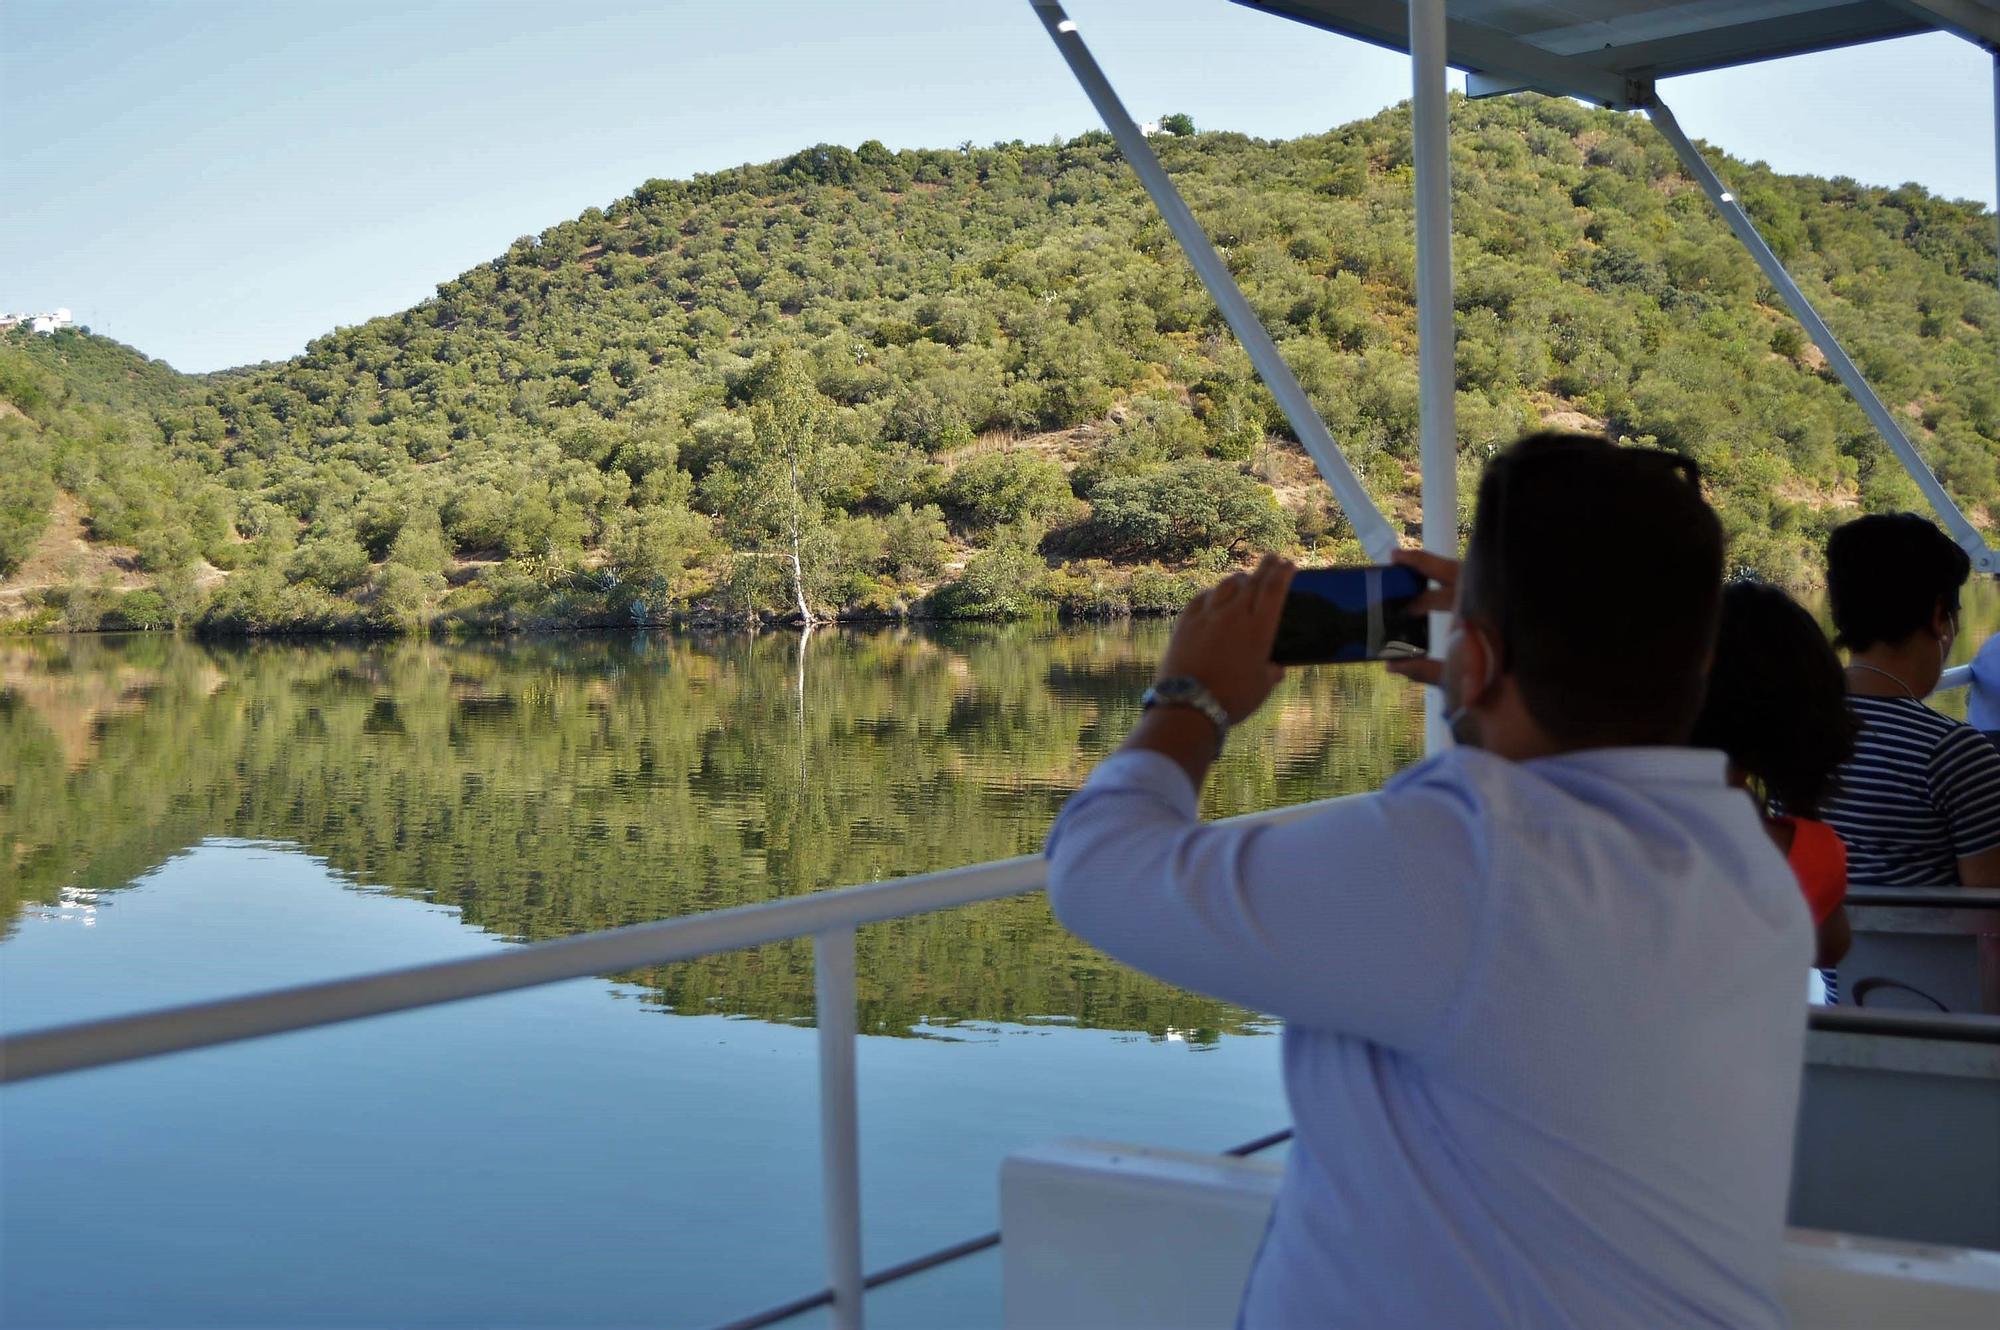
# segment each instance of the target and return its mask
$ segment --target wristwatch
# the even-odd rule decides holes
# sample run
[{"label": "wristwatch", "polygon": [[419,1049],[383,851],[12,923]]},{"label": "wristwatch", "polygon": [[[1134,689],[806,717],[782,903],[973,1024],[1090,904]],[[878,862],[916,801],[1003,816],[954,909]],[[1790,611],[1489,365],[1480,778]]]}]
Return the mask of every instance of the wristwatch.
[{"label": "wristwatch", "polygon": [[1195,709],[1211,720],[1218,732],[1218,740],[1225,737],[1230,727],[1229,713],[1200,680],[1190,676],[1178,676],[1158,680],[1142,695],[1142,707],[1147,709],[1161,705],[1184,706]]}]

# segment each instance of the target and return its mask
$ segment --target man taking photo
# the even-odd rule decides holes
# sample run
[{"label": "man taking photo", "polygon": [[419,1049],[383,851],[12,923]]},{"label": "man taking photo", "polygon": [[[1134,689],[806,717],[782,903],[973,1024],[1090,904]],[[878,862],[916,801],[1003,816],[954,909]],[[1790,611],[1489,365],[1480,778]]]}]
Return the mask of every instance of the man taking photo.
[{"label": "man taking photo", "polygon": [[1049,838],[1050,900],[1065,926],[1120,959],[1165,980],[1284,1018],[1284,1077],[1297,1132],[1273,1218],[1244,1296],[1244,1327],[1779,1327],[1786,1322],[1775,1292],[1805,1034],[1798,976],[1812,957],[1812,929],[1793,877],[1744,794],[1726,784],[1722,754],[1683,747],[1699,705],[1719,607],[1723,539],[1690,461],[1589,438],[1541,434],[1507,448],[1484,473],[1465,564],[1414,552],[1398,556],[1436,582],[1432,607],[1457,610],[1443,659],[1389,667],[1441,687],[1458,746],[1402,772],[1378,792],[1336,801],[1283,824],[1203,825],[1197,793],[1228,728],[1257,710],[1282,675],[1268,658],[1293,567],[1272,557],[1195,598],[1177,623],[1142,720],[1064,809]]}]

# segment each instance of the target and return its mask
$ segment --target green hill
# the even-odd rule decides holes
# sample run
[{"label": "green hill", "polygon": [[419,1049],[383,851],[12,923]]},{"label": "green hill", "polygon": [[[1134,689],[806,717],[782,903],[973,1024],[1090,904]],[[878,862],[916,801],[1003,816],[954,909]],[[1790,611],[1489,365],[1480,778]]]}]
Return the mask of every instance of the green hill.
[{"label": "green hill", "polygon": [[[904,152],[819,146],[775,163],[641,186],[625,199],[522,240],[412,310],[326,335],[292,361],[188,380],[90,337],[0,338],[0,445],[27,458],[0,490],[0,573],[44,555],[54,527],[22,536],[67,493],[91,544],[118,544],[144,618],[243,630],[601,622],[796,613],[801,595],[816,613],[1102,613],[1168,607],[1216,570],[1263,547],[1356,558],[1346,527],[1106,135],[1061,143]],[[1921,506],[1913,489],[1657,136],[1643,121],[1548,98],[1453,103],[1460,463],[1468,483],[1489,448],[1544,421],[1681,449],[1705,465],[1741,565],[1797,585],[1813,581],[1824,531],[1856,510]],[[1405,108],[1327,134],[1273,143],[1222,132],[1158,140],[1161,153],[1346,450],[1392,517],[1417,520],[1411,169]],[[2000,494],[2000,317],[1991,214],[1980,206],[1722,161],[1724,175],[1977,523]],[[119,620],[122,594],[101,579],[16,593],[38,625]]]},{"label": "green hill", "polygon": [[149,622],[194,617],[219,571],[200,562],[205,551],[233,568],[235,496],[213,478],[214,454],[168,446],[163,424],[205,397],[204,384],[116,342],[73,329],[39,337],[18,329],[0,334],[0,579],[0,614],[38,626],[95,627],[128,593],[145,592],[130,608],[143,617],[149,603],[162,607]]}]

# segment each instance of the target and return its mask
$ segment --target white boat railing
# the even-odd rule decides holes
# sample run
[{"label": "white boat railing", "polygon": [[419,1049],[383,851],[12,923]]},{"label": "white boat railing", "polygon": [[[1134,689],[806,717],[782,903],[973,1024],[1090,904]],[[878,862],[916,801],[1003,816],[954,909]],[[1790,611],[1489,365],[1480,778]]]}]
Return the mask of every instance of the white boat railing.
[{"label": "white boat railing", "polygon": [[[863,1292],[856,1077],[855,931],[858,926],[1031,893],[1046,887],[1046,863],[1037,854],[514,947],[491,954],[19,1033],[0,1039],[0,1085],[594,976],[613,974],[804,937],[813,939],[826,1247],[835,1326],[859,1328]],[[1283,822],[1322,805],[1311,802],[1245,815],[1245,821]]]}]

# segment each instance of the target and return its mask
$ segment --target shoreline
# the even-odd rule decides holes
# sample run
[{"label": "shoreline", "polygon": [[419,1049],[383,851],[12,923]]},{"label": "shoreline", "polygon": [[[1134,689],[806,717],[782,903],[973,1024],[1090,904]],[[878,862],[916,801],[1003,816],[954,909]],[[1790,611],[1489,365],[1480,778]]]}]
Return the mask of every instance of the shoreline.
[{"label": "shoreline", "polygon": [[148,627],[105,625],[89,628],[16,628],[0,622],[0,642],[115,636],[154,636],[218,642],[241,642],[270,640],[470,642],[525,635],[576,633],[665,632],[699,635],[780,632],[805,633],[822,629],[1034,623],[1077,625],[1172,619],[1179,610],[1147,607],[1091,614],[1052,606],[1041,612],[1009,615],[876,614],[829,615],[806,626],[797,616],[761,616],[690,615],[622,622],[591,620],[468,627],[463,625],[433,626],[418,631],[350,625],[334,627],[290,626],[261,629],[221,629],[193,625]]}]

